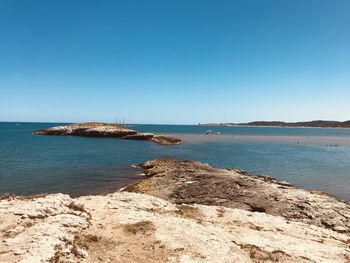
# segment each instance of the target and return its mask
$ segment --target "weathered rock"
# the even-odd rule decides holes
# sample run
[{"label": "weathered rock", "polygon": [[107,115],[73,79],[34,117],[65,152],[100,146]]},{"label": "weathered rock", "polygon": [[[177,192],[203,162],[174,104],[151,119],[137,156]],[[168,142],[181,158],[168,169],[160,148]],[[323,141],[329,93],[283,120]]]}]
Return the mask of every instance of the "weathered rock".
[{"label": "weathered rock", "polygon": [[146,162],[143,165],[147,178],[137,183],[126,188],[126,191],[130,191],[149,194],[155,196],[165,199],[177,204],[193,204],[216,205],[232,208],[238,208],[254,212],[261,212],[277,216],[281,216],[288,220],[306,223],[344,233],[350,233],[350,205],[346,203],[324,194],[295,188],[289,184],[284,182],[278,182],[271,177],[263,176],[251,176],[241,171],[214,168],[202,163],[193,161],[181,161],[170,158],[165,158]]},{"label": "weathered rock", "polygon": [[108,137],[128,139],[143,140],[149,140],[161,145],[174,145],[182,143],[182,140],[171,136],[157,135],[150,133],[138,133],[137,131],[124,127],[123,125],[107,123],[86,122],[84,123],[66,125],[48,128],[32,132],[37,135],[56,135],[73,136],[96,137]]},{"label": "weathered rock", "polygon": [[86,122],[88,123],[83,123],[67,125],[54,127],[46,129],[35,131],[34,134],[43,135],[63,135],[76,136],[97,137],[111,137],[120,138],[129,135],[136,134],[137,132],[133,130],[127,128],[121,125],[117,124],[104,123]]},{"label": "weathered rock", "polygon": [[163,145],[177,145],[182,143],[182,140],[178,138],[172,136],[166,135],[156,135],[152,137],[151,140],[152,141],[158,144]]},{"label": "weathered rock", "polygon": [[[86,211],[78,211],[69,205],[74,201],[69,196],[60,194],[46,196],[42,198],[26,199],[21,200],[15,199],[4,200],[0,201],[0,262],[21,262],[25,263],[48,262],[52,259],[57,249],[70,250],[71,245],[74,240],[74,236],[88,227],[90,216]],[[72,253],[71,258],[75,257]]]},{"label": "weathered rock", "polygon": [[[177,205],[165,200],[148,195],[124,192],[120,192],[103,196],[85,196],[74,199],[62,194],[51,195],[41,198],[19,200],[15,198],[0,201],[0,262],[34,262],[80,262],[84,263],[105,262],[209,262],[217,263],[248,262],[349,262],[349,235],[336,232],[325,228],[298,222],[289,221],[282,217],[236,209],[215,206],[197,205]],[[43,215],[34,219],[22,219],[21,214]]]},{"label": "weathered rock", "polygon": [[151,133],[139,133],[135,134],[129,135],[122,137],[122,139],[126,139],[141,140],[148,140],[150,139],[155,135]]}]

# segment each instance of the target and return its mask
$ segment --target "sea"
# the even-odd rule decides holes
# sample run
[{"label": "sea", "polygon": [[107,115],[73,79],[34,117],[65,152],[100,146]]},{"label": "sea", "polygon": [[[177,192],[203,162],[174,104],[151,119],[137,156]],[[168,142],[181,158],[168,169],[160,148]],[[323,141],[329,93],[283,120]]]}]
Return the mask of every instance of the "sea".
[{"label": "sea", "polygon": [[281,181],[287,181],[298,187],[327,192],[340,199],[350,202],[350,129],[255,127],[234,127],[187,125],[154,125],[128,124],[130,128],[140,131],[174,135],[184,139],[184,144],[173,146],[163,146],[147,141],[126,140],[110,138],[90,138],[70,136],[47,136],[33,135],[33,131],[63,124],[64,123],[32,123],[0,122],[0,194],[9,193],[20,195],[30,195],[40,193],[65,193],[72,196],[101,194],[112,192],[142,179],[142,170],[135,165],[158,157],[174,157],[179,159],[197,160],[217,167],[243,169],[254,175],[269,175]]}]

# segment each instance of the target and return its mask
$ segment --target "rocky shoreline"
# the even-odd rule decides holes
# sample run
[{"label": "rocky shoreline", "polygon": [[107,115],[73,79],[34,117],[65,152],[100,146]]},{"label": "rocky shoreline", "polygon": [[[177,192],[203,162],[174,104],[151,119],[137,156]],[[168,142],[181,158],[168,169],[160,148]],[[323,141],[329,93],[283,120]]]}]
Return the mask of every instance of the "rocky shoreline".
[{"label": "rocky shoreline", "polygon": [[268,176],[252,176],[241,170],[215,168],[197,161],[182,161],[170,158],[163,158],[145,162],[142,166],[145,170],[145,178],[120,192],[104,195],[78,197],[74,199],[62,194],[55,194],[32,197],[5,196],[0,202],[0,262],[194,262],[343,262],[350,262],[350,205],[324,193],[312,192],[296,188],[286,182],[279,182]]},{"label": "rocky shoreline", "polygon": [[261,212],[276,216],[281,216],[288,220],[302,222],[331,229],[337,232],[350,234],[350,205],[343,201],[335,199],[327,193],[314,191],[312,192],[297,188],[286,182],[279,182],[270,176],[253,176],[243,171],[238,170],[214,168],[206,164],[194,161],[182,161],[171,158],[163,158],[146,162],[141,165],[145,169],[145,174],[148,178],[127,187],[126,191],[136,192],[156,196],[176,204],[193,204],[214,205],[242,209],[253,212]]},{"label": "rocky shoreline", "polygon": [[104,137],[115,138],[128,139],[150,141],[154,142],[161,145],[177,145],[182,143],[181,139],[172,136],[162,135],[156,135],[152,133],[141,133],[131,129],[119,124],[104,123],[92,122],[86,122],[84,123],[80,123],[60,126],[52,127],[51,128],[34,131],[33,134],[40,135],[50,135],[71,136],[94,137]]}]

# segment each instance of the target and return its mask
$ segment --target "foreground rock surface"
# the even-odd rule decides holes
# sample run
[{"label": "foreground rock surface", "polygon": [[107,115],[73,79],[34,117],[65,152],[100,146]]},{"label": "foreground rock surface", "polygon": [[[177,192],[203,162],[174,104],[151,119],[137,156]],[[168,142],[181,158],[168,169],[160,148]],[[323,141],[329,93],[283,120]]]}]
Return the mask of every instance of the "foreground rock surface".
[{"label": "foreground rock surface", "polygon": [[265,176],[251,176],[242,171],[225,169],[214,168],[202,163],[193,161],[181,161],[169,158],[163,158],[144,163],[145,173],[148,178],[126,188],[127,191],[145,193],[168,200],[176,204],[197,204],[223,206],[229,208],[237,208],[253,212],[261,212],[276,216],[281,216],[288,220],[310,224],[342,233],[350,234],[350,205],[323,193],[311,192],[296,188],[285,182],[278,182],[273,178]]},{"label": "foreground rock surface", "polygon": [[47,129],[38,130],[33,133],[39,135],[55,135],[72,136],[95,137],[107,137],[128,139],[143,140],[148,140],[156,143],[162,145],[172,145],[181,144],[182,140],[171,136],[155,135],[151,133],[140,133],[136,131],[119,124],[106,123],[90,122],[83,123],[79,123],[75,124],[52,127]]},{"label": "foreground rock surface", "polygon": [[153,196],[137,193],[120,192],[103,196],[86,196],[73,199],[66,195],[57,194],[39,198],[20,199],[12,198],[0,201],[0,262],[83,262],[219,262],[339,262],[349,262],[349,235],[313,225],[288,220],[282,217],[213,205],[179,205]]}]

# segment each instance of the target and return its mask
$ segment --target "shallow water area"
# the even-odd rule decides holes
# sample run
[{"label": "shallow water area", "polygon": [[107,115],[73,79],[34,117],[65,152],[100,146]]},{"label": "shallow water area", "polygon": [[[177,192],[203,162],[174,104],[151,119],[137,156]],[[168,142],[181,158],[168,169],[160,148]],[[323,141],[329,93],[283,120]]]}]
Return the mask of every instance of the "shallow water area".
[{"label": "shallow water area", "polygon": [[323,136],[287,136],[265,135],[240,135],[218,134],[172,134],[172,135],[180,138],[186,142],[222,142],[226,141],[230,142],[234,141],[239,142],[269,142],[274,143],[278,142],[282,143],[303,144],[307,144],[323,146],[328,147],[350,146],[350,137],[344,136],[329,136],[331,137]]}]

